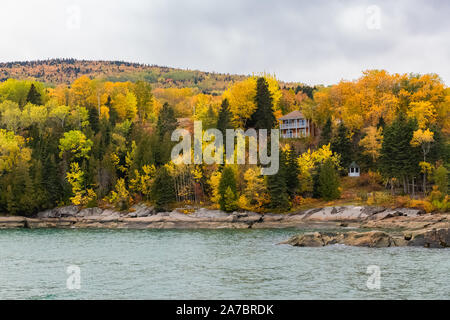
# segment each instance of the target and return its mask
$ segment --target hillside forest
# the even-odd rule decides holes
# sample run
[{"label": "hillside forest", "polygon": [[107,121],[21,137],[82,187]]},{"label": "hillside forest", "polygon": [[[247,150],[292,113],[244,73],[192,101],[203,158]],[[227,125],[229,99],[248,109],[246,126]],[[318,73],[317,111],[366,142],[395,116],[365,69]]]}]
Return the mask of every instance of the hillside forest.
[{"label": "hillside forest", "polygon": [[[286,85],[269,74],[223,78],[223,85],[205,91],[197,86],[160,86],[144,78],[130,80],[82,75],[69,83],[62,81],[54,83],[8,77],[0,85],[0,213],[29,216],[46,209],[71,204],[87,207],[101,206],[127,210],[135,203],[143,201],[151,203],[159,210],[168,210],[176,206],[197,205],[219,208],[228,212],[240,210],[283,212],[333,203],[355,203],[373,205],[419,207],[428,212],[449,210],[448,173],[450,166],[450,90],[436,74],[391,74],[383,70],[367,70],[358,79],[329,86]],[[317,127],[317,135],[293,139],[281,139],[280,169],[276,175],[260,176],[259,165],[224,165],[210,164],[176,165],[170,161],[172,131],[179,126],[191,129],[193,119],[202,121],[204,129],[250,128],[267,129],[278,127],[277,118],[294,110],[299,110]],[[361,176],[357,178],[347,176],[349,166],[353,161],[361,167]]]}]

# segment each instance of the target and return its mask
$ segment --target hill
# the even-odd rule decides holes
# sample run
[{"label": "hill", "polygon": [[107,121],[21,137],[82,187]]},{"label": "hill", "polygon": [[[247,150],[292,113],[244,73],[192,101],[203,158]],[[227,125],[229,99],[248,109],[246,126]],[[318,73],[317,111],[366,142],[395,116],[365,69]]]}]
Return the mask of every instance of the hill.
[{"label": "hill", "polygon": [[243,75],[235,75],[179,69],[161,66],[134,63],[119,61],[83,60],[69,59],[50,59],[44,60],[0,63],[0,81],[4,81],[9,78],[22,79],[29,79],[44,82],[51,85],[66,84],[70,84],[76,79],[84,75],[94,78],[102,78],[109,81],[131,81],[144,80],[150,82],[154,88],[159,87],[165,88],[170,87],[196,87],[205,93],[213,94],[222,92],[230,81],[238,81],[247,77]]}]

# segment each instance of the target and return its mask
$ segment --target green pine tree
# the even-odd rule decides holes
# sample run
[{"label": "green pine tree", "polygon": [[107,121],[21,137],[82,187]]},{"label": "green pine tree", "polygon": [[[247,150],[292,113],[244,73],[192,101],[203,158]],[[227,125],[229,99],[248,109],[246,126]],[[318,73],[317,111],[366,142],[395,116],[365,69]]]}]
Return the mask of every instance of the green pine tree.
[{"label": "green pine tree", "polygon": [[319,147],[324,146],[322,145],[327,145],[330,143],[332,135],[332,123],[331,118],[328,118],[321,132],[319,143]]},{"label": "green pine tree", "polygon": [[337,130],[337,134],[333,138],[331,142],[331,150],[341,155],[341,165],[345,170],[349,166],[352,161],[353,153],[352,147],[352,143],[349,137],[349,133],[346,127],[342,121]]},{"label": "green pine tree", "polygon": [[153,199],[155,200],[156,208],[157,211],[165,211],[169,210],[169,205],[175,202],[175,196],[174,183],[173,178],[166,167],[163,166],[157,169],[155,179],[153,183],[152,192]]},{"label": "green pine tree", "polygon": [[224,200],[223,198],[224,206],[223,210],[227,212],[232,212],[238,209],[237,200],[236,194],[232,191],[230,186],[228,186],[224,195]]},{"label": "green pine tree", "polygon": [[112,100],[110,96],[108,94],[107,102],[106,100],[105,106],[108,107],[109,111],[109,120],[112,126],[114,127],[118,120],[119,116],[116,110],[112,105]]},{"label": "green pine tree", "polygon": [[26,100],[27,103],[31,103],[35,105],[42,105],[42,100],[41,95],[37,90],[34,84],[31,84]]},{"label": "green pine tree", "polygon": [[235,174],[233,170],[230,166],[225,166],[222,171],[221,179],[220,180],[218,189],[219,195],[219,201],[220,209],[227,212],[226,193],[228,188],[230,188],[231,192],[235,195],[235,199],[237,199],[237,188]]},{"label": "green pine tree", "polygon": [[157,130],[160,140],[161,140],[166,136],[170,137],[173,131],[176,129],[177,125],[177,119],[175,118],[175,114],[173,109],[168,103],[164,103],[164,104],[159,114],[159,116],[157,122]]},{"label": "green pine tree", "polygon": [[331,160],[327,159],[322,166],[319,174],[318,181],[318,191],[321,198],[328,201],[340,198],[339,182],[339,178],[337,173]]},{"label": "green pine tree", "polygon": [[267,176],[267,187],[268,193],[270,197],[270,202],[269,207],[275,209],[286,211],[290,209],[289,195],[286,183],[286,157],[285,153],[280,151],[279,160],[279,169],[276,174]]},{"label": "green pine tree", "polygon": [[384,135],[379,162],[382,173],[389,178],[397,178],[404,184],[404,193],[408,192],[407,180],[415,176],[419,175],[420,170],[418,164],[421,158],[418,148],[411,146],[410,142],[417,127],[417,122],[412,119],[407,119],[403,113],[399,113],[399,114],[390,126],[386,126],[383,132]]},{"label": "green pine tree", "polygon": [[257,79],[255,102],[256,108],[254,112],[248,122],[246,127],[252,127],[258,130],[261,129],[272,129],[276,123],[276,120],[273,109],[273,100],[271,94],[269,90],[268,84],[264,77],[261,77]]},{"label": "green pine tree", "polygon": [[286,159],[286,182],[287,192],[292,199],[295,195],[299,187],[299,177],[298,179],[299,171],[299,167],[296,155],[292,148],[288,148],[285,153]]},{"label": "green pine tree", "polygon": [[226,129],[231,129],[233,128],[232,121],[232,114],[230,110],[229,105],[228,99],[225,98],[222,102],[221,107],[219,111],[218,118],[216,126],[217,129],[221,131],[224,137],[226,133]]},{"label": "green pine tree", "polygon": [[99,116],[97,108],[89,108],[89,122],[90,126],[94,133],[97,133],[99,130],[100,129],[99,124]]}]

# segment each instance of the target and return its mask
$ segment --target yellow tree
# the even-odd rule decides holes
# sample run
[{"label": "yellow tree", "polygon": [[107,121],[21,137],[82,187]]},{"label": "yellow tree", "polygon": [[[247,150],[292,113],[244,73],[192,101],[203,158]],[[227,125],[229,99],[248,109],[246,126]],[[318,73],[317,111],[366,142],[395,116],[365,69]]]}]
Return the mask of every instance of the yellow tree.
[{"label": "yellow tree", "polygon": [[363,154],[370,156],[374,162],[377,160],[380,155],[380,151],[382,146],[383,137],[382,132],[382,128],[377,128],[373,126],[370,126],[364,129],[366,136],[360,140],[359,145],[364,148]]},{"label": "yellow tree", "polygon": [[425,130],[419,129],[414,132],[412,140],[410,142],[412,146],[420,146],[422,151],[423,156],[423,160],[420,164],[423,174],[423,186],[424,194],[426,191],[426,180],[427,170],[429,172],[430,164],[426,162],[426,155],[430,152],[431,145],[434,141],[434,133],[428,129]]},{"label": "yellow tree", "polygon": [[416,118],[418,123],[419,127],[423,129],[427,127],[431,124],[435,123],[436,119],[436,110],[434,106],[428,101],[421,101],[419,102],[414,102],[410,103],[409,109],[407,113],[408,117]]},{"label": "yellow tree", "polygon": [[31,158],[31,150],[25,146],[25,139],[21,136],[13,134],[15,133],[4,129],[0,129],[0,172],[5,171],[9,171],[17,166],[18,162],[28,162]]}]

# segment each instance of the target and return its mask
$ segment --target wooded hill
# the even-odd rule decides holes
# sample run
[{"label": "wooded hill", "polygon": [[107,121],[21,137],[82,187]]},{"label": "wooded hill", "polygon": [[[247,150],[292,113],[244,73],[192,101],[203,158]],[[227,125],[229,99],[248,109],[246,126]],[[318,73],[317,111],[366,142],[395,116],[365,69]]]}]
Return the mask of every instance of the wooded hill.
[{"label": "wooded hill", "polygon": [[0,82],[11,78],[23,80],[34,80],[54,85],[63,84],[70,84],[76,79],[84,75],[93,78],[103,78],[106,80],[116,82],[144,80],[151,83],[153,88],[182,88],[189,87],[198,88],[201,92],[211,94],[219,94],[224,91],[230,82],[243,80],[247,76],[206,72],[194,70],[188,70],[152,65],[133,63],[121,61],[80,60],[72,59],[50,59],[44,60],[0,63]]}]

